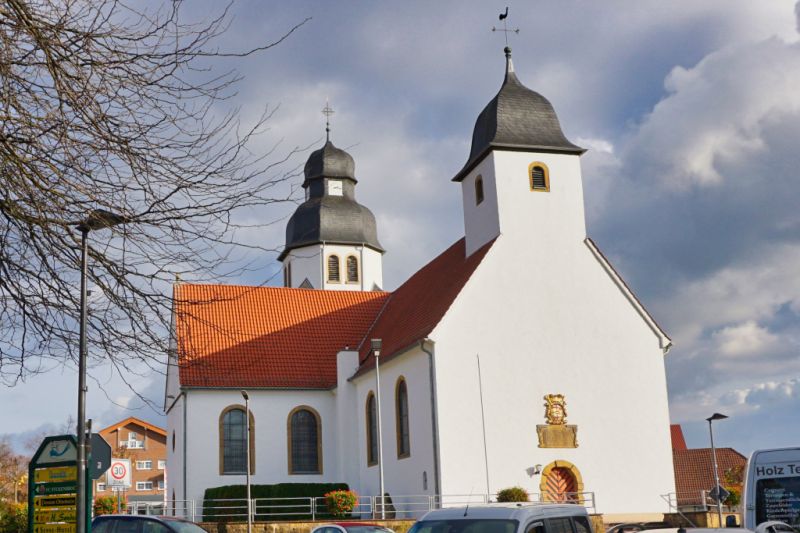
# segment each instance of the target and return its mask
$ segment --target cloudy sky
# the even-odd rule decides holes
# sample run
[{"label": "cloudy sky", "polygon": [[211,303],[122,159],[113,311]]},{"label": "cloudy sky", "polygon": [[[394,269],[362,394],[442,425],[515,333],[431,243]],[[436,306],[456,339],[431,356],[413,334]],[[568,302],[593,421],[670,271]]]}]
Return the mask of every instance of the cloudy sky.
[{"label": "cloudy sky", "polygon": [[[231,28],[220,44],[236,51],[272,40],[308,16],[313,18],[281,45],[254,57],[226,63],[246,76],[232,105],[240,106],[245,123],[267,106],[280,106],[259,147],[319,146],[324,141],[324,118],[320,112],[328,98],[334,110],[332,140],[356,158],[357,197],[377,215],[387,289],[392,289],[463,234],[459,186],[449,180],[466,162],[474,119],[500,86],[504,69],[503,36],[490,30],[507,4],[510,8],[510,26],[521,30],[510,38],[516,70],[523,83],[552,100],[568,138],[590,150],[582,158],[588,230],[676,344],[666,359],[672,422],[682,424],[690,447],[709,446],[705,418],[718,411],[731,417],[715,425],[715,442],[746,454],[758,447],[800,444],[800,87],[800,5],[791,0],[635,0],[585,0],[393,2],[253,1],[235,4]],[[59,428],[75,410],[75,369],[55,369],[13,389],[1,390],[0,428],[18,435]],[[140,405],[106,368],[95,367],[88,412],[100,428],[130,414],[163,424],[162,415]],[[276,223],[240,235],[242,239],[276,249],[282,245],[284,222],[295,206],[289,205],[269,211],[243,214],[243,221]],[[277,273],[276,253],[252,257],[260,269],[241,283],[260,283]],[[158,403],[163,395],[162,375],[130,376],[134,385]],[[187,3],[187,16],[201,18],[218,9],[214,2]],[[305,154],[292,163],[302,166]]]}]

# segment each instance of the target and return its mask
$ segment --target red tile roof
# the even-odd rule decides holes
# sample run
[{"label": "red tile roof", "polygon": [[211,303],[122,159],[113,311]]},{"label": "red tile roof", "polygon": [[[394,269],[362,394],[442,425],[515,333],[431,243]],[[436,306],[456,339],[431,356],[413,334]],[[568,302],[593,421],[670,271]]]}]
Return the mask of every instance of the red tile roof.
[{"label": "red tile roof", "polygon": [[134,424],[145,429],[148,429],[164,436],[168,435],[167,434],[165,429],[135,417],[129,417],[114,424],[112,424],[100,430],[98,433],[108,432],[110,430],[115,430],[124,427],[129,424]]},{"label": "red tile roof", "polygon": [[465,244],[462,238],[420,270],[394,292],[327,291],[285,288],[179,284],[175,286],[175,310],[181,386],[235,388],[333,388],[336,384],[336,354],[347,346],[359,349],[363,364],[359,372],[368,370],[375,362],[367,356],[371,338],[383,338],[383,357],[389,358],[428,335],[439,322],[493,243],[489,243],[465,259]]},{"label": "red tile roof", "polygon": [[673,450],[686,450],[687,448],[683,433],[680,424],[671,424],[670,427],[671,441]]},{"label": "red tile roof", "polygon": [[362,373],[374,367],[374,357],[368,357],[371,349],[369,339],[378,338],[382,339],[382,361],[389,359],[414,343],[426,337],[437,325],[494,242],[489,242],[470,256],[465,258],[465,239],[462,238],[416,273],[392,294],[374,326],[367,335],[359,350],[362,363],[358,373]]},{"label": "red tile roof", "polygon": [[[697,449],[673,450],[673,462],[676,485],[676,490],[679,505],[692,503],[690,499],[699,499],[702,490],[711,490],[715,484],[711,448],[699,448]],[[746,466],[746,458],[732,448],[717,448],[716,453],[719,478],[723,486],[725,472],[733,468]]]},{"label": "red tile roof", "polygon": [[175,286],[177,348],[180,356],[179,371],[181,385],[190,387],[281,388],[330,388],[336,385],[336,354],[347,346],[356,348],[390,294],[385,292],[328,291],[286,288],[180,284]]}]

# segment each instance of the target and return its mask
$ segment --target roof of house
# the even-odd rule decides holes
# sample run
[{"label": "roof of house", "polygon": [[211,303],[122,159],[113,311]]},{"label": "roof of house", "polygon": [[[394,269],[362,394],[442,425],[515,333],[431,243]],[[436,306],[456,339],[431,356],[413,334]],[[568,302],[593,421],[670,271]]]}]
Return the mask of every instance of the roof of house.
[{"label": "roof of house", "polygon": [[180,383],[186,387],[211,388],[269,388],[328,389],[337,385],[336,358],[338,352],[348,347],[360,350],[361,372],[369,370],[374,363],[369,355],[369,338],[383,339],[383,357],[388,359],[427,336],[440,321],[493,243],[489,243],[465,258],[465,241],[461,239],[417,272],[394,292],[328,291],[289,288],[178,284],[175,288],[175,310]]},{"label": "roof of house", "polygon": [[336,354],[348,346],[356,348],[390,294],[385,292],[327,291],[289,288],[178,284],[175,288],[177,348],[180,356],[179,371],[181,385],[189,387],[312,388],[332,388],[336,383]]},{"label": "roof of house", "polygon": [[130,424],[133,424],[162,435],[166,437],[166,431],[160,427],[135,417],[130,417],[110,425],[97,432],[100,433],[104,433],[116,430],[124,427]]},{"label": "roof of house", "polygon": [[381,361],[385,361],[400,353],[411,345],[427,337],[440,321],[493,244],[493,240],[474,252],[469,257],[465,257],[465,239],[462,238],[416,273],[392,293],[385,307],[359,348],[361,365],[357,375],[374,367],[374,358],[369,356],[371,348],[369,339],[379,338],[382,340]]},{"label": "roof of house", "polygon": [[[698,495],[704,490],[711,490],[715,485],[712,454],[711,448],[699,448],[695,449],[673,450],[673,463],[676,485],[676,492],[679,498]],[[717,465],[720,480],[724,485],[725,472],[737,467],[743,467],[746,463],[746,458],[732,448],[716,448]]]},{"label": "roof of house", "polygon": [[670,427],[671,441],[673,450],[686,450],[687,447],[680,423],[678,424],[671,424]]}]

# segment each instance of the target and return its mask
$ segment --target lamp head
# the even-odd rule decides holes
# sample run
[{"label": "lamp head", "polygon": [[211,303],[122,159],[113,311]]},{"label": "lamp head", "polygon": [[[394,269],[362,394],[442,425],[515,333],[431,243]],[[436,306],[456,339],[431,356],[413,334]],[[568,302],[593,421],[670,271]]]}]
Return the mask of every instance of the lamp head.
[{"label": "lamp head", "polygon": [[241,394],[245,401],[248,401],[249,399],[249,397],[247,391],[243,390],[242,389]]},{"label": "lamp head", "polygon": [[729,416],[722,414],[718,413],[714,413],[711,417],[707,418],[706,420],[710,422],[717,420],[721,420],[729,418],[727,417]]},{"label": "lamp head", "polygon": [[376,357],[380,355],[380,351],[382,347],[382,339],[377,338],[379,339],[371,339],[371,348],[374,353]]},{"label": "lamp head", "polygon": [[95,209],[89,212],[87,217],[76,224],[79,230],[85,232],[107,228],[128,222],[129,218],[125,216],[109,211],[101,209]]}]

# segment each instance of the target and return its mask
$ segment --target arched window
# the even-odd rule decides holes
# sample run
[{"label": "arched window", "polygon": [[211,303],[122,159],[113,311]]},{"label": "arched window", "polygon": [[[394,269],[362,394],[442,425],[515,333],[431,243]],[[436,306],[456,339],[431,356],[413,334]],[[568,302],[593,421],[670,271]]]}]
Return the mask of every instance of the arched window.
[{"label": "arched window", "polygon": [[484,200],[484,196],[483,183],[482,176],[478,175],[475,180],[475,200],[477,206]]},{"label": "arched window", "polygon": [[[245,409],[241,406],[232,406],[223,410],[219,420],[220,474],[245,474],[247,462],[247,445],[245,415]],[[255,472],[254,419],[251,410],[250,415],[250,437],[249,442],[251,462],[250,466],[251,474]]]},{"label": "arched window", "polygon": [[396,421],[397,449],[398,458],[410,457],[409,411],[408,406],[408,396],[406,382],[404,378],[400,377],[397,382],[395,391]]},{"label": "arched window", "polygon": [[341,279],[340,276],[340,261],[338,255],[330,255],[327,262],[328,270],[328,274],[327,279],[328,283],[339,283]]},{"label": "arched window", "polygon": [[549,182],[549,171],[546,165],[540,162],[534,162],[529,165],[529,182],[531,191],[550,191]]},{"label": "arched window", "polygon": [[366,423],[367,445],[367,463],[369,467],[378,463],[378,446],[377,423],[377,416],[376,399],[374,393],[370,392],[367,397],[366,408]]},{"label": "arched window", "polygon": [[289,474],[322,474],[321,445],[321,429],[320,418],[317,412],[308,406],[300,406],[291,411],[288,418],[288,426],[287,430],[288,438],[289,466]]},{"label": "arched window", "polygon": [[356,256],[351,255],[346,258],[347,280],[348,283],[358,283],[359,279],[359,275],[358,260]]}]

